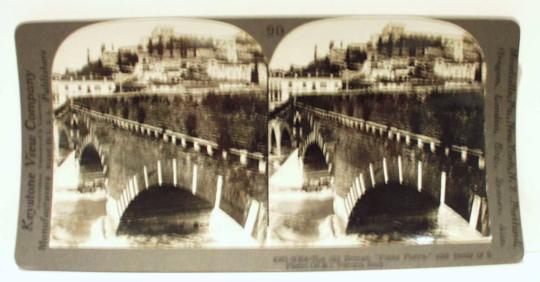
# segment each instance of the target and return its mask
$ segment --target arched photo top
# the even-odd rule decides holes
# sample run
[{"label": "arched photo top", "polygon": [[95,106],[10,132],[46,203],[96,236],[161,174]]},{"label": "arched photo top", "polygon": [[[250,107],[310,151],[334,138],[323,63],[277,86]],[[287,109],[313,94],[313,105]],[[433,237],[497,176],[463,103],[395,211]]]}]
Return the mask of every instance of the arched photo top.
[{"label": "arched photo top", "polygon": [[430,60],[437,66],[437,74],[442,76],[455,77],[459,80],[465,80],[470,79],[479,82],[485,81],[485,68],[483,64],[484,57],[482,49],[474,37],[464,29],[455,24],[446,21],[417,17],[343,17],[318,20],[301,25],[287,34],[276,48],[270,61],[269,68],[276,76],[294,72],[300,75],[316,71],[323,76],[326,72],[337,73],[344,70],[356,70],[363,67],[367,71],[366,61],[371,62],[376,61],[381,62],[388,58],[394,58],[393,63],[400,57],[405,57]]},{"label": "arched photo top", "polygon": [[[111,20],[88,25],[78,29],[65,38],[57,50],[53,62],[52,74],[61,74],[67,71],[83,68],[91,60],[98,60],[106,53],[113,51],[127,52],[131,51],[144,50],[148,51],[149,41],[153,41],[155,53],[158,47],[161,36],[164,55],[172,47],[177,49],[184,48],[189,49],[198,46],[202,52],[201,56],[206,55],[209,60],[210,55],[204,53],[206,48],[222,51],[217,57],[230,62],[246,62],[251,60],[250,55],[256,54],[258,58],[263,60],[260,46],[253,37],[234,25],[213,20],[185,18],[143,18],[140,19]],[[171,46],[170,38],[176,39]],[[180,54],[188,57],[192,54]],[[237,55],[233,52],[235,48]]]},{"label": "arched photo top", "polygon": [[118,93],[138,94],[136,93],[177,95],[182,94],[213,93],[261,93],[265,91],[267,79],[267,69],[261,46],[253,37],[237,27],[230,24],[212,20],[200,19],[174,18],[113,20],[88,25],[74,31],[61,44],[57,50],[54,58],[51,79],[51,87],[54,109],[58,108],[71,98],[90,96],[113,96]]}]

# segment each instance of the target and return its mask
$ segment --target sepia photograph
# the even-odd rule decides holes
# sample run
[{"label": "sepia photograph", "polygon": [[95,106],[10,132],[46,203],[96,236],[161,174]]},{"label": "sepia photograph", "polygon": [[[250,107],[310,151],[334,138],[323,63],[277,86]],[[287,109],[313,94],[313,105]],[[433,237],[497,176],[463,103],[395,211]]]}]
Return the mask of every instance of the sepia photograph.
[{"label": "sepia photograph", "polygon": [[363,18],[345,17],[315,21],[300,26],[288,33],[277,46],[269,64],[268,95],[269,108],[268,131],[269,223],[267,245],[272,247],[365,246],[396,244],[413,245],[477,243],[490,243],[491,239],[485,171],[484,112],[486,65],[482,48],[467,31],[449,22],[420,18]]},{"label": "sepia photograph", "polygon": [[[525,254],[521,225],[521,197],[518,193],[518,90],[520,57],[520,24],[509,18],[411,16],[266,16],[123,18],[40,21],[20,23],[15,32],[18,84],[20,111],[19,138],[4,138],[20,145],[20,177],[14,185],[20,185],[17,222],[14,265],[24,270],[134,272],[298,272],[327,272],[379,269],[484,265],[521,262]],[[3,146],[16,153],[17,146]]]},{"label": "sepia photograph", "polygon": [[260,45],[247,33],[234,26],[217,21],[200,19],[171,19],[163,18],[108,21],[87,25],[70,34],[59,47],[54,58],[51,81],[54,116],[54,166],[49,248],[150,248],[259,247],[266,241],[267,215],[267,163],[267,67]]}]

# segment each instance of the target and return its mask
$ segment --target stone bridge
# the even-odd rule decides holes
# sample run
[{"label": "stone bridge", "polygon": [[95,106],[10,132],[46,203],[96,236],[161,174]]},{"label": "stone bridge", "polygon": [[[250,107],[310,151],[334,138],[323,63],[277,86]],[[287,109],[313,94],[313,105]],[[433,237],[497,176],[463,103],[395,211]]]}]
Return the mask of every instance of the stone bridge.
[{"label": "stone bridge", "polygon": [[[382,124],[310,106],[291,99],[287,104],[277,109],[272,113],[269,130],[271,156],[269,160],[275,168],[286,158],[280,154],[284,151],[298,149],[298,156],[302,161],[304,167],[314,158],[325,164],[326,173],[318,173],[304,176],[304,184],[309,182],[323,184],[332,188],[334,192],[333,211],[339,222],[338,233],[351,232],[351,222],[355,221],[361,212],[365,212],[362,199],[374,191],[391,187],[400,187],[417,191],[428,196],[438,205],[444,205],[452,209],[467,222],[471,230],[475,230],[486,236],[490,235],[489,218],[487,208],[484,153],[480,150],[468,148],[464,146],[443,144],[440,140]],[[292,132],[292,142],[284,144],[282,138],[283,132]],[[284,150],[286,146],[293,147]]]},{"label": "stone bridge", "polygon": [[[232,148],[222,149],[213,141],[194,137],[184,134],[88,109],[77,104],[77,100],[71,100],[67,106],[56,113],[55,131],[59,155],[66,157],[64,151],[74,150],[80,169],[79,191],[85,193],[105,188],[107,194],[107,216],[114,233],[120,232],[123,225],[129,225],[133,218],[133,213],[128,212],[133,202],[156,189],[172,190],[177,189],[183,191],[183,202],[194,203],[198,208],[220,209],[230,216],[246,233],[260,242],[264,241],[267,222],[266,201],[266,158],[263,154]],[[144,206],[143,209],[159,209],[159,206]]]}]

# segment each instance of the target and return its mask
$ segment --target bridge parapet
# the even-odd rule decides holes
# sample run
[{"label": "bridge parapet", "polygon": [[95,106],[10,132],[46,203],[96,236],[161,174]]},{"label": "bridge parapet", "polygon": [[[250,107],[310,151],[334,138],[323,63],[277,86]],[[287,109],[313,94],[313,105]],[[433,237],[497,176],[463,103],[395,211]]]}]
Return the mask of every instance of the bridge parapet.
[{"label": "bridge parapet", "polygon": [[383,136],[387,136],[389,140],[393,140],[399,143],[403,141],[408,145],[415,145],[421,150],[425,146],[429,146],[430,152],[435,153],[442,150],[446,156],[455,155],[460,157],[463,162],[466,162],[470,156],[474,156],[477,162],[478,168],[482,170],[485,168],[485,160],[483,151],[479,149],[468,148],[467,146],[455,145],[449,145],[442,148],[443,144],[439,139],[388,126],[380,123],[364,120],[363,119],[325,110],[296,102],[295,105],[306,112],[312,126],[314,117],[332,121],[349,128],[357,129],[361,132],[373,135]]},{"label": "bridge parapet", "polygon": [[109,114],[87,109],[77,105],[73,105],[73,109],[80,114],[84,115],[84,119],[92,118],[101,121],[107,122],[125,130],[151,137],[175,144],[180,140],[180,145],[184,148],[191,147],[194,151],[200,152],[202,147],[209,156],[213,156],[215,151],[222,150],[221,156],[225,159],[230,155],[237,156],[241,165],[247,165],[249,160],[256,162],[258,170],[262,174],[266,172],[266,160],[264,155],[259,152],[249,152],[245,150],[233,148],[229,149],[221,149],[216,142],[192,136],[182,133],[163,128],[158,127],[122,118]]}]

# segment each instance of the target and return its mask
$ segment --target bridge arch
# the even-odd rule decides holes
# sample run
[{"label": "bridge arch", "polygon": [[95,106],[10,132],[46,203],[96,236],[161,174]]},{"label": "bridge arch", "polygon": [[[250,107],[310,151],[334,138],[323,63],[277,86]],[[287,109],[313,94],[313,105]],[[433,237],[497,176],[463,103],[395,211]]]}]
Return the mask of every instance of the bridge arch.
[{"label": "bridge arch", "polygon": [[[206,216],[209,216],[211,211],[219,209],[229,215],[243,230],[247,236],[254,237],[260,236],[257,231],[264,213],[264,206],[255,199],[248,199],[247,204],[241,212],[245,216],[240,219],[234,215],[234,211],[230,213],[230,203],[227,197],[228,189],[228,178],[216,173],[204,173],[204,165],[199,166],[188,157],[183,161],[179,159],[160,160],[146,165],[137,173],[128,178],[125,182],[125,187],[115,195],[109,194],[107,202],[107,214],[113,224],[112,229],[116,234],[131,230],[129,222],[136,222],[133,216],[136,216],[142,201],[144,207],[144,198],[160,197],[169,195],[173,198],[181,199],[188,202],[187,206],[196,206],[204,211],[200,222],[189,219],[184,220],[184,231],[194,230],[198,228],[205,228]],[[159,208],[161,204],[157,203],[149,206]],[[177,200],[171,204],[181,205]],[[134,212],[129,211],[133,206]]]},{"label": "bridge arch", "polygon": [[[208,180],[209,185],[215,185],[215,188],[204,189],[198,185],[200,172],[197,164],[193,164],[187,160],[184,162],[179,159],[173,159],[171,160],[160,160],[143,166],[139,172],[126,179],[123,189],[116,195],[110,195],[107,205],[107,213],[115,222],[115,229],[117,233],[137,233],[136,225],[132,224],[141,219],[137,217],[148,215],[154,211],[140,211],[142,206],[145,206],[145,201],[155,201],[164,197],[176,198],[179,202],[170,203],[178,205],[175,207],[169,207],[179,211],[183,208],[187,211],[187,207],[182,207],[182,203],[187,203],[187,206],[196,206],[207,211],[220,207],[223,179],[222,175],[216,175],[214,179]],[[152,206],[154,210],[164,206],[156,202]],[[198,228],[193,225],[189,228]],[[182,168],[180,167],[187,165],[187,167]],[[151,233],[152,230],[145,230]],[[188,228],[187,224],[183,227]]]},{"label": "bridge arch", "polygon": [[81,169],[85,169],[93,171],[99,168],[102,172],[103,168],[101,157],[98,151],[98,150],[93,144],[89,143],[84,146],[81,151],[80,155],[79,162],[81,166]]},{"label": "bridge arch", "polygon": [[288,123],[280,119],[274,119],[269,122],[268,128],[269,144],[270,148],[269,152],[274,154],[280,156],[284,154],[288,154],[295,145],[294,138],[295,132]]},{"label": "bridge arch", "polygon": [[[220,209],[226,213],[239,224],[246,234],[253,237],[257,232],[257,224],[260,224],[263,206],[256,199],[248,199],[247,204],[242,212],[246,216],[239,219],[234,212],[230,213],[230,204],[225,193],[231,193],[223,188],[227,186],[227,178],[217,173],[204,173],[204,166],[199,167],[197,163],[186,157],[185,161],[178,159],[160,160],[146,165],[137,173],[128,178],[125,182],[125,186],[117,195],[108,195],[107,206],[107,213],[113,224],[113,229],[117,232],[123,232],[121,223],[129,218],[129,213],[125,220],[124,215],[133,202],[138,200],[138,196],[150,190],[167,191],[173,195],[195,203],[206,210],[213,210]],[[168,190],[183,190],[180,192],[172,192]]]},{"label": "bridge arch", "polygon": [[97,140],[94,136],[89,134],[85,136],[76,149],[76,157],[78,160],[80,174],[79,175],[79,183],[78,190],[81,192],[94,192],[99,189],[106,189],[108,181],[108,168],[106,164],[107,159],[102,148]]},{"label": "bridge arch", "polygon": [[161,185],[155,184],[141,191],[138,192],[128,204],[121,216],[117,230],[117,234],[129,234],[133,235],[140,234],[191,234],[208,229],[210,214],[215,205],[199,195],[191,193],[188,188],[180,186],[176,186],[171,183],[165,183]]},{"label": "bridge arch", "polygon": [[[435,221],[425,216],[418,216],[418,214],[429,213],[436,209],[440,205],[435,199],[426,193],[422,193],[416,189],[413,185],[392,181],[387,183],[381,182],[374,187],[366,191],[356,202],[352,208],[349,216],[345,231],[347,234],[362,233],[383,233],[387,234],[394,230],[399,230],[403,232],[420,232],[427,231],[430,227],[434,227]],[[404,216],[408,216],[406,222],[398,219]],[[388,216],[392,216],[395,220],[383,220]]]},{"label": "bridge arch", "polygon": [[54,145],[54,150],[56,151],[55,160],[57,165],[60,165],[74,148],[74,143],[72,140],[73,131],[68,127],[66,126],[64,122],[60,121],[56,121],[53,123]]},{"label": "bridge arch", "polygon": [[333,170],[332,155],[329,148],[330,146],[326,143],[324,139],[317,129],[314,129],[307,137],[304,143],[299,146],[298,155],[303,167],[304,179],[304,185],[303,189],[309,191],[316,191],[327,188],[331,188],[333,184]]},{"label": "bridge arch", "polygon": [[281,132],[281,148],[284,149],[289,149],[293,147],[293,136],[291,130],[289,126],[283,126]]},{"label": "bridge arch", "polygon": [[[453,180],[448,178],[444,167],[429,164],[413,158],[405,158],[399,155],[383,157],[380,161],[371,162],[353,178],[347,192],[343,195],[335,195],[333,207],[334,213],[341,222],[345,233],[355,233],[362,230],[367,231],[380,230],[381,224],[373,224],[369,226],[362,226],[366,215],[373,215],[384,212],[415,212],[415,209],[428,209],[438,206],[444,206],[457,212],[446,198],[451,195],[446,187],[454,185]],[[469,206],[467,214],[459,214],[467,222],[471,230],[476,230],[479,223],[484,222],[482,211],[487,208],[480,195],[473,193],[469,196]],[[376,206],[393,206],[395,210],[380,211]],[[416,222],[420,224],[427,224],[427,222]]]},{"label": "bridge arch", "polygon": [[328,172],[328,166],[329,164],[323,151],[323,150],[317,143],[313,142],[308,145],[307,146],[303,154],[303,162],[304,168],[308,168],[314,170],[320,170],[324,169]]},{"label": "bridge arch", "polygon": [[307,137],[304,142],[300,144],[298,152],[300,159],[304,160],[307,150],[314,144],[320,149],[324,156],[325,162],[329,165],[328,170],[331,171],[332,169],[332,155],[330,151],[328,143],[324,139],[316,127]]}]

